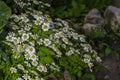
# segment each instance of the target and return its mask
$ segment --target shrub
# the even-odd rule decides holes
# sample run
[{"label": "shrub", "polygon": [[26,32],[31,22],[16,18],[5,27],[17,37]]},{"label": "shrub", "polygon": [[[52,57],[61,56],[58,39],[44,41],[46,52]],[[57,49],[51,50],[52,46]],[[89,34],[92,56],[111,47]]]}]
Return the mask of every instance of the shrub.
[{"label": "shrub", "polygon": [[46,7],[50,7],[50,5],[46,3],[40,2],[42,1],[32,0],[34,1],[28,0],[29,1],[20,2],[22,1],[18,2],[16,0],[16,4],[19,5],[22,10],[23,11],[18,14],[13,14],[11,17],[9,22],[7,26],[13,30],[9,31],[5,41],[2,42],[6,45],[5,48],[5,53],[8,59],[6,63],[3,61],[2,65],[4,65],[1,69],[4,74],[4,78],[2,79],[11,80],[37,80],[41,79],[41,80],[45,79],[49,79],[51,76],[58,77],[60,76],[63,77],[63,71],[65,70],[69,71],[70,75],[74,75],[80,77],[89,70],[92,72],[92,68],[96,62],[100,62],[101,60],[96,51],[92,49],[92,47],[86,42],[85,37],[84,35],[81,35],[75,32],[75,30],[69,27],[68,23],[63,20],[57,18],[57,19],[52,20],[52,19],[49,15],[41,11]]}]

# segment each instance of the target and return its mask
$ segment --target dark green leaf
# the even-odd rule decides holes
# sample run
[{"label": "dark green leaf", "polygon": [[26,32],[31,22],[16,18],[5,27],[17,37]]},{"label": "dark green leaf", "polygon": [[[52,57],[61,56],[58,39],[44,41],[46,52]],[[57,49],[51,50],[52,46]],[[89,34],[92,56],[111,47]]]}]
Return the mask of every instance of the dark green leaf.
[{"label": "dark green leaf", "polygon": [[41,63],[46,64],[50,64],[54,62],[55,61],[51,58],[53,57],[48,56],[47,57],[43,57],[40,59]]},{"label": "dark green leaf", "polygon": [[95,66],[94,69],[95,72],[102,72],[105,73],[109,71],[103,66],[97,65],[99,66]]},{"label": "dark green leaf", "polygon": [[51,49],[43,46],[39,48],[39,51],[38,55],[44,56],[45,55],[55,55],[55,52]]},{"label": "dark green leaf", "polygon": [[0,1],[0,34],[2,30],[5,25],[6,25],[9,18],[11,14],[11,9],[2,1]]},{"label": "dark green leaf", "polygon": [[6,53],[4,53],[0,48],[0,58],[3,58],[1,59],[7,62],[9,62],[9,59]]},{"label": "dark green leaf", "polygon": [[110,55],[111,51],[111,49],[107,47],[105,50],[105,54],[106,56]]},{"label": "dark green leaf", "polygon": [[96,77],[92,74],[86,73],[83,77],[88,79],[89,80],[96,80]]},{"label": "dark green leaf", "polygon": [[77,76],[80,77],[82,76],[82,71],[78,71]]}]

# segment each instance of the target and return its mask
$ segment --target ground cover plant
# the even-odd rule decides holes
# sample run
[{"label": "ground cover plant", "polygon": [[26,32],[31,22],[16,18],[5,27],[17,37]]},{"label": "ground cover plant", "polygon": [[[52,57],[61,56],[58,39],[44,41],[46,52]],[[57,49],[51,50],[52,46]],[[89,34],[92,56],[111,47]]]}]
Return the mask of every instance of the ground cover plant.
[{"label": "ground cover plant", "polygon": [[[19,1],[15,0],[14,4],[19,8],[15,9],[20,11],[13,12],[12,10],[12,14],[7,24],[4,29],[8,29],[9,29],[7,33],[5,30],[2,31],[1,35],[2,37],[1,41],[0,59],[1,57],[0,63],[1,61],[0,70],[1,74],[0,75],[0,79],[5,80],[47,80],[51,78],[53,76],[55,80],[59,77],[63,78],[63,73],[66,69],[68,71],[71,78],[71,79],[76,80],[76,77],[80,77],[84,76],[88,78],[91,75],[86,73],[91,72],[93,72],[92,68],[97,62],[101,62],[101,58],[99,57],[97,53],[92,47],[85,39],[85,36],[77,33],[74,29],[70,28],[68,23],[67,22],[63,20],[58,18],[54,18],[52,19],[45,10],[49,8],[50,6],[49,4],[41,2],[42,1],[32,0]],[[7,14],[11,15],[11,13],[10,9]],[[0,1],[1,5],[3,5],[4,1]],[[95,79],[92,75],[91,79]],[[3,37],[2,35],[3,33],[5,33]],[[7,21],[9,17],[8,15],[7,19]],[[3,12],[0,13],[4,13],[4,10]]]}]

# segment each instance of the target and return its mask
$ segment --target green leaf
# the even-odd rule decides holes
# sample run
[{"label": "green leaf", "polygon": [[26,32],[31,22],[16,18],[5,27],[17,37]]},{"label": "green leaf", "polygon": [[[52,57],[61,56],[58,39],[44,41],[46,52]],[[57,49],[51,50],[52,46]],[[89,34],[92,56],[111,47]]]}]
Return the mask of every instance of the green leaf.
[{"label": "green leaf", "polygon": [[108,56],[110,55],[111,51],[111,49],[107,47],[105,50],[105,55]]},{"label": "green leaf", "polygon": [[76,1],[74,0],[72,0],[72,4],[73,8],[78,8],[78,5]]},{"label": "green leaf", "polygon": [[9,62],[9,59],[6,53],[4,53],[0,48],[0,58],[3,58],[1,59],[7,62]]},{"label": "green leaf", "polygon": [[39,52],[38,55],[40,56],[51,55],[55,55],[55,52],[51,49],[43,46],[39,48]]},{"label": "green leaf", "polygon": [[8,20],[11,14],[11,9],[2,1],[0,1],[0,32],[1,34],[2,30],[7,23]]},{"label": "green leaf", "polygon": [[55,61],[51,58],[53,57],[48,56],[47,57],[43,57],[40,59],[41,63],[46,64],[50,64],[54,62]]},{"label": "green leaf", "polygon": [[43,46],[39,48],[39,50],[38,54],[40,57],[40,59],[41,63],[45,64],[49,64],[53,62],[54,62],[53,58],[50,56],[55,55],[54,51],[53,51],[49,48]]},{"label": "green leaf", "polygon": [[52,35],[53,31],[51,30],[47,31],[43,31],[40,33],[41,37],[46,38],[48,38],[51,33]]},{"label": "green leaf", "polygon": [[95,66],[94,69],[95,72],[100,72],[107,73],[108,72],[107,68],[103,67],[105,66],[97,65],[99,66]]},{"label": "green leaf", "polygon": [[77,76],[80,77],[82,76],[82,71],[78,71]]},{"label": "green leaf", "polygon": [[100,31],[96,29],[91,29],[91,34],[93,38],[104,38],[105,37],[105,33]]},{"label": "green leaf", "polygon": [[103,42],[102,41],[99,45],[99,46],[101,49],[108,46],[108,44]]},{"label": "green leaf", "polygon": [[5,68],[5,63],[3,62],[1,62],[0,66],[0,70]]},{"label": "green leaf", "polygon": [[96,80],[96,77],[92,74],[86,73],[83,77],[83,78],[87,78],[89,80]]}]

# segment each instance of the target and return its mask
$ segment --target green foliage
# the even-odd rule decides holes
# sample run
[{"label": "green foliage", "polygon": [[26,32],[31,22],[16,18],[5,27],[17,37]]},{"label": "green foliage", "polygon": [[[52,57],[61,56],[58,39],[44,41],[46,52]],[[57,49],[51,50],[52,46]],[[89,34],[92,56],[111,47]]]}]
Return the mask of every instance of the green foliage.
[{"label": "green foliage", "polygon": [[[87,65],[88,64],[86,64],[82,61],[81,60],[78,54],[73,54],[75,55],[71,55],[69,58],[63,57],[61,58],[59,62],[60,62],[60,66],[64,68],[69,71],[70,76],[72,80],[74,80],[75,76],[79,78],[81,78],[84,74],[85,73],[87,68],[88,68]],[[70,65],[71,65],[71,66],[70,67]]]},{"label": "green foliage", "polygon": [[[63,20],[59,19],[56,19],[56,21],[52,20],[52,18],[45,12],[46,8],[44,9],[45,6],[49,7],[49,4],[47,4],[40,2],[35,1],[31,2],[27,1],[20,2],[15,1],[15,4],[21,8],[17,10],[20,13],[12,12],[16,14],[14,14],[10,17],[10,21],[6,27],[10,27],[11,28],[4,40],[2,42],[5,46],[4,50],[5,54],[1,53],[4,60],[1,61],[11,62],[8,64],[2,64],[6,66],[4,70],[0,70],[3,72],[4,76],[6,79],[10,78],[14,80],[18,78],[23,78],[23,79],[27,78],[24,76],[28,76],[27,80],[28,79],[36,79],[36,75],[39,78],[45,78],[45,79],[52,73],[50,72],[54,73],[52,75],[58,76],[62,75],[63,77],[63,70],[68,70],[69,74],[70,74],[72,79],[75,79],[76,75],[78,77],[82,77],[87,71],[92,70],[92,68],[94,64],[94,62],[100,62],[101,60],[102,59],[96,60],[98,57],[94,52],[93,48],[86,42],[85,37],[84,35],[81,35],[77,33],[74,29],[70,28],[67,22]],[[76,6],[76,2],[72,1],[73,8],[73,12],[77,10],[79,5]],[[79,15],[76,12],[75,15]],[[93,57],[94,53],[96,56]]]},{"label": "green foliage", "polygon": [[55,52],[53,51],[49,48],[43,46],[39,48],[38,56],[39,55],[40,56],[45,56],[52,55],[50,56],[55,55]]},{"label": "green foliage", "polygon": [[4,60],[5,62],[9,62],[9,60],[7,54],[0,49],[0,60]]},{"label": "green foliage", "polygon": [[51,15],[54,17],[59,17],[64,19],[68,18],[66,19],[71,19],[71,20],[79,22],[82,21],[86,13],[88,13],[91,9],[96,8],[103,12],[106,7],[111,4],[111,0],[68,0],[70,1],[66,0],[51,0],[50,2],[52,7],[51,11],[52,11]]},{"label": "green foliage", "polygon": [[7,4],[2,1],[0,1],[0,32],[1,34],[2,30],[7,23],[9,18],[11,15],[11,9],[6,5]]},{"label": "green foliage", "polygon": [[[60,45],[62,41],[58,43],[55,43],[56,41],[56,39],[51,39],[54,41],[51,41],[56,44],[55,48],[57,49],[59,45],[59,48],[61,51],[63,53],[61,58],[55,56],[58,56],[57,53],[50,48],[43,45],[37,46],[39,45],[35,44],[37,52],[36,54],[41,58],[39,58],[39,62],[43,64],[44,66],[49,67],[48,64],[54,66],[56,69],[56,67],[57,66],[61,67],[59,68],[60,72],[49,70],[52,71],[44,74],[45,75],[46,75],[52,72],[56,77],[62,75],[63,78],[63,72],[65,69],[69,71],[71,79],[74,80],[75,80],[78,78],[84,78],[90,80],[96,80],[95,76],[91,73],[89,73],[88,69],[88,65],[82,60],[83,58],[83,53],[79,54],[75,53],[73,55],[67,56],[65,54],[66,51],[69,51],[70,46],[67,45],[67,47],[65,49]],[[42,0],[51,4],[51,8],[50,10],[46,9],[48,8],[42,9],[40,5],[38,6],[34,5],[30,6],[34,9],[40,10],[44,12],[42,13],[49,13],[44,11],[48,10],[50,14],[51,14],[53,18],[58,17],[64,19],[70,19],[76,22],[84,21],[83,20],[84,16],[92,9],[94,8],[98,8],[102,13],[106,7],[110,4],[111,4],[111,0],[107,1],[109,0]],[[104,57],[108,56],[112,54],[117,54],[115,55],[119,56],[118,52],[114,49],[111,43],[115,44],[116,40],[119,40],[118,36],[120,35],[119,33],[115,33],[117,34],[117,37],[114,33],[110,33],[108,30],[108,33],[100,32],[94,32],[94,31],[90,34],[92,35],[91,38],[88,39],[89,43],[97,50],[102,57]],[[8,80],[12,79],[16,79],[20,75],[19,73],[15,74],[11,74],[9,70],[10,67],[14,65],[16,66],[19,63],[23,64],[24,60],[25,60],[24,56],[21,56],[19,60],[13,59],[14,53],[11,52],[10,48],[11,46],[9,47],[5,45],[5,51],[4,48],[1,48],[0,51],[0,79]],[[14,3],[12,0],[4,0],[9,6],[9,7],[2,1],[0,1],[0,31],[2,31],[2,30],[7,23],[8,20],[11,14],[11,12],[10,8],[11,8],[13,13],[18,13],[16,14],[25,13],[26,11],[26,6],[23,10],[16,5]],[[54,31],[50,30],[45,32],[46,31],[42,31],[42,29],[37,27],[42,27],[40,26],[36,26],[33,22],[32,26],[34,26],[31,31],[35,34],[38,34],[40,38],[49,38],[51,34],[55,34]],[[95,66],[94,69],[95,72],[106,72],[106,69],[100,66]],[[74,44],[75,48],[79,48],[77,43],[79,43],[80,42],[75,40],[72,42],[77,42]],[[1,33],[4,34],[3,38],[4,36],[5,38],[5,33],[8,33],[4,31]],[[54,65],[51,63],[56,63],[57,65],[56,66]],[[25,44],[30,44],[29,42],[25,42]],[[83,49],[80,49],[80,52],[82,52]],[[57,33],[61,30],[59,28]],[[30,18],[32,22],[32,18],[30,16]],[[19,24],[19,22],[16,22],[16,24]],[[17,36],[18,36],[17,32],[19,31],[16,31]],[[30,42],[32,39],[33,38],[30,38]],[[68,33],[63,33],[66,34],[70,34]],[[30,69],[34,69],[35,67],[34,68],[30,68]],[[37,42],[37,41],[38,40],[34,41]],[[22,53],[21,53],[22,55],[24,54]],[[62,27],[64,26],[59,26]],[[8,65],[11,64],[13,65]]]},{"label": "green foliage", "polygon": [[96,79],[95,75],[88,73],[86,73],[83,77],[88,79],[89,80],[96,80]]},{"label": "green foliage", "polygon": [[104,66],[98,65],[94,67],[94,71],[96,72],[100,72],[107,73],[108,71]]},{"label": "green foliage", "polygon": [[54,54],[55,56],[55,52],[50,49],[46,47],[40,47],[39,50],[38,54],[39,56],[40,58],[41,56],[40,61],[42,64],[50,64],[54,62],[53,57]]},{"label": "green foliage", "polygon": [[111,53],[111,49],[107,47],[105,50],[105,55],[107,56]]}]

